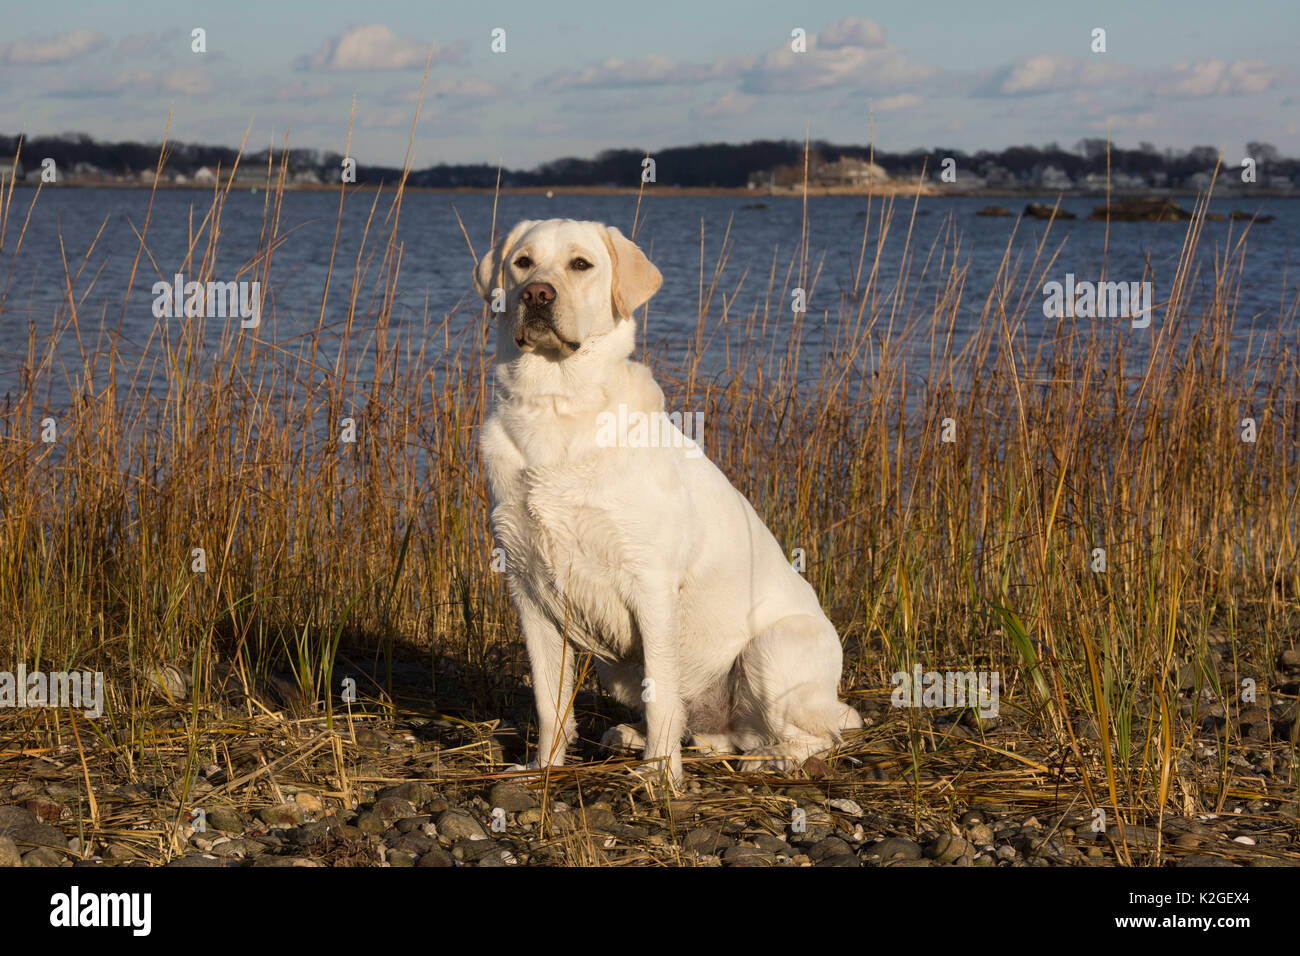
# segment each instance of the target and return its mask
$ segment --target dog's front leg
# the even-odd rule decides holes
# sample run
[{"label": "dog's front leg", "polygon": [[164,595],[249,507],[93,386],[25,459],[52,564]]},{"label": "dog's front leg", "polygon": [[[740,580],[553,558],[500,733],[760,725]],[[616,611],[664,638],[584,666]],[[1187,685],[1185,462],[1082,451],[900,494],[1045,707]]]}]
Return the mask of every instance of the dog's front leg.
[{"label": "dog's front leg", "polygon": [[561,766],[564,762],[567,748],[576,737],[576,724],[573,714],[575,689],[573,652],[561,633],[540,609],[529,598],[516,595],[516,604],[530,661],[539,729],[538,754],[533,766]]},{"label": "dog's front leg", "polygon": [[658,760],[674,782],[682,779],[681,741],[686,726],[681,694],[678,623],[673,590],[660,598],[644,601],[636,614],[644,658],[643,700],[645,705],[646,729],[646,743],[644,757],[647,761]]}]

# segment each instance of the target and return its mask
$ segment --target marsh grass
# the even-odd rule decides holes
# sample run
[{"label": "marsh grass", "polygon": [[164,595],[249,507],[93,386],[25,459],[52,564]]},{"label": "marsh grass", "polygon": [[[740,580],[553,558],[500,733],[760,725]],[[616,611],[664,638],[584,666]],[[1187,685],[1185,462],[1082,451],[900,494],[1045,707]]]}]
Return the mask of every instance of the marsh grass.
[{"label": "marsh grass", "polygon": [[[886,701],[894,671],[974,668],[1002,673],[1002,710],[1017,721],[1023,744],[974,742],[1005,757],[1023,779],[944,769],[949,799],[1063,788],[1122,820],[1222,808],[1226,799],[1294,793],[1295,720],[1274,778],[1243,777],[1230,759],[1249,745],[1224,728],[1218,770],[1207,777],[1195,760],[1203,712],[1214,700],[1235,707],[1241,676],[1256,679],[1264,703],[1295,701],[1271,668],[1276,652],[1295,643],[1300,580],[1295,558],[1300,428],[1294,292],[1249,340],[1235,311],[1249,231],[1215,254],[1210,275],[1197,264],[1206,204],[1199,202],[1169,294],[1146,331],[1107,321],[1061,320],[1044,330],[1040,294],[1061,249],[1049,228],[1026,262],[1008,246],[991,289],[970,288],[955,227],[917,249],[913,202],[870,198],[853,281],[831,293],[811,252],[812,223],[768,264],[746,263],[733,287],[722,286],[730,234],[708,262],[701,232],[698,327],[684,361],[667,363],[644,347],[674,409],[705,412],[707,450],[789,549],[803,548],[812,581],[846,645],[842,693],[857,703]],[[90,724],[51,710],[0,715],[5,752],[26,755],[76,739],[83,775],[92,749],[99,782],[131,778],[145,762],[170,766],[181,781],[241,708],[213,716],[231,685],[243,689],[243,720],[309,721],[325,739],[352,738],[361,709],[378,719],[413,710],[480,722],[527,709],[526,660],[491,542],[475,437],[491,398],[489,319],[477,302],[429,303],[413,324],[393,322],[404,253],[397,230],[404,190],[339,193],[339,204],[370,205],[356,260],[332,260],[331,283],[347,290],[342,320],[326,322],[326,289],[312,313],[290,312],[275,299],[276,250],[295,239],[280,221],[286,168],[268,164],[260,251],[227,279],[260,279],[265,298],[258,330],[203,317],[157,321],[142,344],[120,335],[120,316],[83,312],[90,289],[74,297],[96,246],[63,267],[68,293],[61,307],[24,330],[1,312],[19,383],[0,412],[0,652],[30,668],[103,670],[111,693],[105,718]],[[848,740],[845,754],[895,760],[894,797],[922,807],[933,794],[938,740],[927,715],[886,709],[880,720],[904,724],[888,748]],[[233,169],[196,213],[188,249],[152,249],[147,221],[138,225],[137,286],[177,273],[212,279]],[[168,665],[187,677],[187,703],[170,711],[189,737],[183,747],[156,727],[160,676]],[[41,197],[17,208],[11,178],[0,224],[0,255],[15,257]],[[389,665],[401,658],[428,669],[424,701],[398,703]],[[373,675],[355,709],[339,703],[339,662],[367,662]],[[790,316],[790,289],[806,288],[818,311]],[[1233,649],[1230,684],[1209,646],[1226,640]],[[1179,707],[1187,667],[1196,673],[1191,712]],[[50,406],[51,380],[74,398],[65,408]],[[881,265],[890,243],[904,250],[897,272]],[[342,418],[356,419],[356,444],[340,442]],[[40,421],[55,418],[59,441],[42,443]],[[333,788],[347,790],[337,741]],[[489,756],[476,757],[475,775],[499,773]],[[1242,418],[1257,421],[1257,441],[1242,442]],[[1107,571],[1089,570],[1095,547],[1105,548]],[[207,571],[193,572],[194,548],[205,549]],[[6,282],[0,309],[22,296]],[[957,440],[940,440],[949,417]]]}]

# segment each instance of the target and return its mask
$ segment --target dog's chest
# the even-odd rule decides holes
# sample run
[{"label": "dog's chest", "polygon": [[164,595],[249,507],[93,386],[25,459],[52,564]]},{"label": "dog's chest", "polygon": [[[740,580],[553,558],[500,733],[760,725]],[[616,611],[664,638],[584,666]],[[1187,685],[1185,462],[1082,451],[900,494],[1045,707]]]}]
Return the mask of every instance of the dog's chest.
[{"label": "dog's chest", "polygon": [[579,463],[494,470],[492,525],[498,543],[505,552],[506,570],[515,589],[523,591],[577,645],[607,659],[621,659],[634,647],[635,638],[626,599],[629,588],[622,576],[628,573],[629,556],[626,552],[626,534],[609,508],[603,505],[597,467]]}]

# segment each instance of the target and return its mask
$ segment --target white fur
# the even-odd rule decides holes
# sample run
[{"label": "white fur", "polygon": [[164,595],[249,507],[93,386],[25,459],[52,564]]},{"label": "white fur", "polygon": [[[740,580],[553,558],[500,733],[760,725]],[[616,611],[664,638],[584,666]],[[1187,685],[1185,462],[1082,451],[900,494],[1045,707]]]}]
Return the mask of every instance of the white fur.
[{"label": "white fur", "polygon": [[[506,309],[498,318],[496,406],[482,428],[481,447],[494,505],[491,515],[531,662],[540,733],[537,765],[561,765],[573,736],[574,649],[592,652],[604,687],[627,706],[645,710],[645,732],[622,726],[605,735],[608,744],[643,745],[646,760],[661,760],[674,779],[681,778],[681,743],[688,731],[712,750],[768,753],[776,766],[794,765],[837,742],[842,730],[863,726],[860,716],[836,696],[842,661],[841,643],[810,585],[795,571],[757,513],[712,462],[687,447],[604,447],[598,443],[598,415],[620,407],[651,413],[664,411],[664,395],[645,366],[630,360],[636,335],[632,313],[659,288],[660,274],[622,233],[597,223],[553,220],[521,223],[486,256],[475,273],[479,291],[490,302],[499,288]],[[555,288],[554,327],[578,350],[521,350],[522,288],[545,281]],[[575,271],[578,256],[592,267]]]}]

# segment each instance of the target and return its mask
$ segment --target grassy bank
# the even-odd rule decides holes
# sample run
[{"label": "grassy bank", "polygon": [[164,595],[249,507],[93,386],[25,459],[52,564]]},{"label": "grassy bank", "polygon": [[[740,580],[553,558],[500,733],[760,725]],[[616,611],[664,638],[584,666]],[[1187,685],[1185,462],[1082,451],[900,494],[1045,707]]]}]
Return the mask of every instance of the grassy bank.
[{"label": "grassy bank", "polygon": [[[789,315],[790,289],[818,287],[808,221],[793,255],[749,266],[739,286],[720,286],[727,250],[701,250],[699,325],[691,354],[670,366],[647,353],[674,410],[705,412],[707,450],[793,554],[796,547],[846,647],[843,693],[896,731],[886,747],[852,742],[827,772],[850,781],[865,762],[887,758],[903,794],[925,801],[1038,789],[1128,821],[1223,809],[1233,800],[1269,800],[1295,817],[1296,676],[1276,663],[1300,633],[1300,570],[1296,563],[1300,420],[1295,297],[1267,321],[1282,331],[1245,347],[1234,303],[1247,258],[1245,241],[1219,254],[1213,275],[1196,268],[1204,202],[1188,226],[1185,253],[1148,330],[1094,320],[1061,320],[1039,341],[1043,288],[1060,247],[1050,231],[1029,262],[1007,253],[993,288],[970,288],[955,240],[915,247],[908,200],[870,197],[853,291],[817,296],[824,314]],[[397,330],[391,308],[404,254],[395,233],[404,191],[345,197],[373,208],[357,260],[332,262],[332,296],[346,290],[346,318],[276,311],[276,249],[293,239],[280,222],[283,170],[268,170],[262,251],[234,275],[212,275],[228,184],[216,190],[187,250],[150,248],[144,222],[133,287],[172,277],[260,280],[266,297],[259,330],[202,318],[159,320],[143,344],[116,336],[117,314],[83,314],[76,298],[26,328],[20,387],[0,410],[0,666],[104,672],[107,713],[92,723],[55,709],[0,712],[5,757],[57,754],[94,790],[149,771],[180,781],[169,812],[180,814],[195,765],[222,749],[232,720],[319,720],[320,733],[356,739],[349,713],[475,722],[528,713],[527,663],[501,575],[495,573],[475,437],[491,394],[484,314],[464,326],[451,303],[431,303],[416,335]],[[1000,672],[1003,716],[1018,742],[996,739],[997,724],[887,707],[892,673],[922,667]],[[1003,762],[1016,783],[961,775],[947,738]],[[1,255],[13,261],[28,218],[42,215],[39,192],[23,207],[4,198]],[[0,321],[14,338],[22,288],[5,286]],[[508,223],[466,223],[475,253]],[[883,273],[878,253],[892,243],[906,248],[901,273]],[[351,708],[338,698],[342,673],[367,675]],[[78,397],[69,408],[46,407],[51,377]],[[71,288],[95,250],[64,265]],[[338,750],[330,788],[342,793],[347,774]],[[188,742],[159,736],[159,712]],[[707,347],[721,350],[721,371],[701,361]],[[43,419],[55,419],[57,441],[42,441]],[[954,328],[974,316],[978,332],[961,338]],[[812,324],[827,328],[825,344],[811,345]],[[489,746],[473,772],[493,773]],[[345,418],[355,420],[355,443],[342,440]],[[1241,700],[1245,679],[1257,688],[1257,702]]]}]

